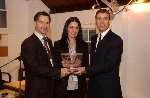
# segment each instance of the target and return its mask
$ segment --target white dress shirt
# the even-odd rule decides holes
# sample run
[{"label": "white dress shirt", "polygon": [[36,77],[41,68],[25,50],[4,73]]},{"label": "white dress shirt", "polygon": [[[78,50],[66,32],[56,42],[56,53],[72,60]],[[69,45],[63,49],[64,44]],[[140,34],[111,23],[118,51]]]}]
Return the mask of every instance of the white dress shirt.
[{"label": "white dress shirt", "polygon": [[[103,39],[106,34],[107,34],[110,29],[109,27],[107,30],[103,32],[99,32],[97,38],[96,47],[96,49],[99,42],[99,38],[101,41]],[[100,39],[100,38],[101,38],[102,39]]]}]

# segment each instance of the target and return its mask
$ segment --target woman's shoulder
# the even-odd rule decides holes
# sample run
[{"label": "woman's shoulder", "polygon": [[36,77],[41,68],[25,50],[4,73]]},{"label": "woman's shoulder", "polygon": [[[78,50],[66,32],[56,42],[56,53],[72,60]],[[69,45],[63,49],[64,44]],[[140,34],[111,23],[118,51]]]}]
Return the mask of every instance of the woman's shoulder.
[{"label": "woman's shoulder", "polygon": [[66,41],[65,43],[65,40],[58,40],[54,42],[54,46],[60,46],[65,45]]}]

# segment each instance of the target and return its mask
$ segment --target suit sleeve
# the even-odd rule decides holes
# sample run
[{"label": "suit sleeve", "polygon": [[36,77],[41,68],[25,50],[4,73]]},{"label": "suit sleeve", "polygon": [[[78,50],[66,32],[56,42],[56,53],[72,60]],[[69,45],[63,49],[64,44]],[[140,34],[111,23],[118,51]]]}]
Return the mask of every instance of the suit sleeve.
[{"label": "suit sleeve", "polygon": [[82,62],[82,66],[87,66],[85,67],[89,66],[89,54],[88,50],[89,52],[88,48],[89,50],[88,45],[87,43],[84,43],[82,47],[83,47],[83,51],[82,49],[83,53]]},{"label": "suit sleeve", "polygon": [[54,55],[55,59],[55,66],[56,68],[60,68],[63,67],[61,61],[62,61],[61,56],[61,51],[60,53],[61,48],[60,50],[61,45],[57,42],[55,42],[54,45],[54,49],[55,53],[54,51],[55,55],[54,53],[55,57]]}]

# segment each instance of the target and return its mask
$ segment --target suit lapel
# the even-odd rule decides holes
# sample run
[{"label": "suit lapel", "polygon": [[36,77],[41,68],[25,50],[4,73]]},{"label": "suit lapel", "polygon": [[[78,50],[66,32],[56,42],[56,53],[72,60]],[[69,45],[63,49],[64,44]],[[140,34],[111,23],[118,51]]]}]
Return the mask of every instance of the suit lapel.
[{"label": "suit lapel", "polygon": [[110,29],[107,34],[106,34],[102,40],[102,44],[103,44],[107,43],[111,38],[112,36],[112,32],[113,33]]},{"label": "suit lapel", "polygon": [[98,44],[97,48],[103,47],[103,45],[105,45],[111,37],[112,31],[110,29],[108,32]]},{"label": "suit lapel", "polygon": [[[42,54],[46,55],[47,59],[49,59],[49,57],[46,51],[43,46],[43,45],[39,39],[35,34],[32,34],[32,37],[35,41],[35,45],[39,50],[41,53]],[[51,49],[52,45],[50,43],[50,41],[48,41],[49,46]]]},{"label": "suit lapel", "polygon": [[32,38],[35,40],[35,44],[38,46],[43,48],[44,49],[42,44],[38,37],[34,34],[32,34]]}]

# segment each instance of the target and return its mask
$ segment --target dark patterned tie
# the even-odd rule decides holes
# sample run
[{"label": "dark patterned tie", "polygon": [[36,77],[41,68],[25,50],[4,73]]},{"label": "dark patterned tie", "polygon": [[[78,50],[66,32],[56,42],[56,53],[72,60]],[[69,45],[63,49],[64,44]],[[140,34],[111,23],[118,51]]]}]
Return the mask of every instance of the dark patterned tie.
[{"label": "dark patterned tie", "polygon": [[48,38],[46,37],[43,38],[44,43],[44,47],[47,53],[52,66],[53,68],[54,65],[53,64],[52,55],[50,49],[50,47],[48,47]]},{"label": "dark patterned tie", "polygon": [[48,38],[46,37],[43,38],[44,43],[44,47],[49,57],[50,60],[52,57],[50,49],[50,47],[48,47]]}]

